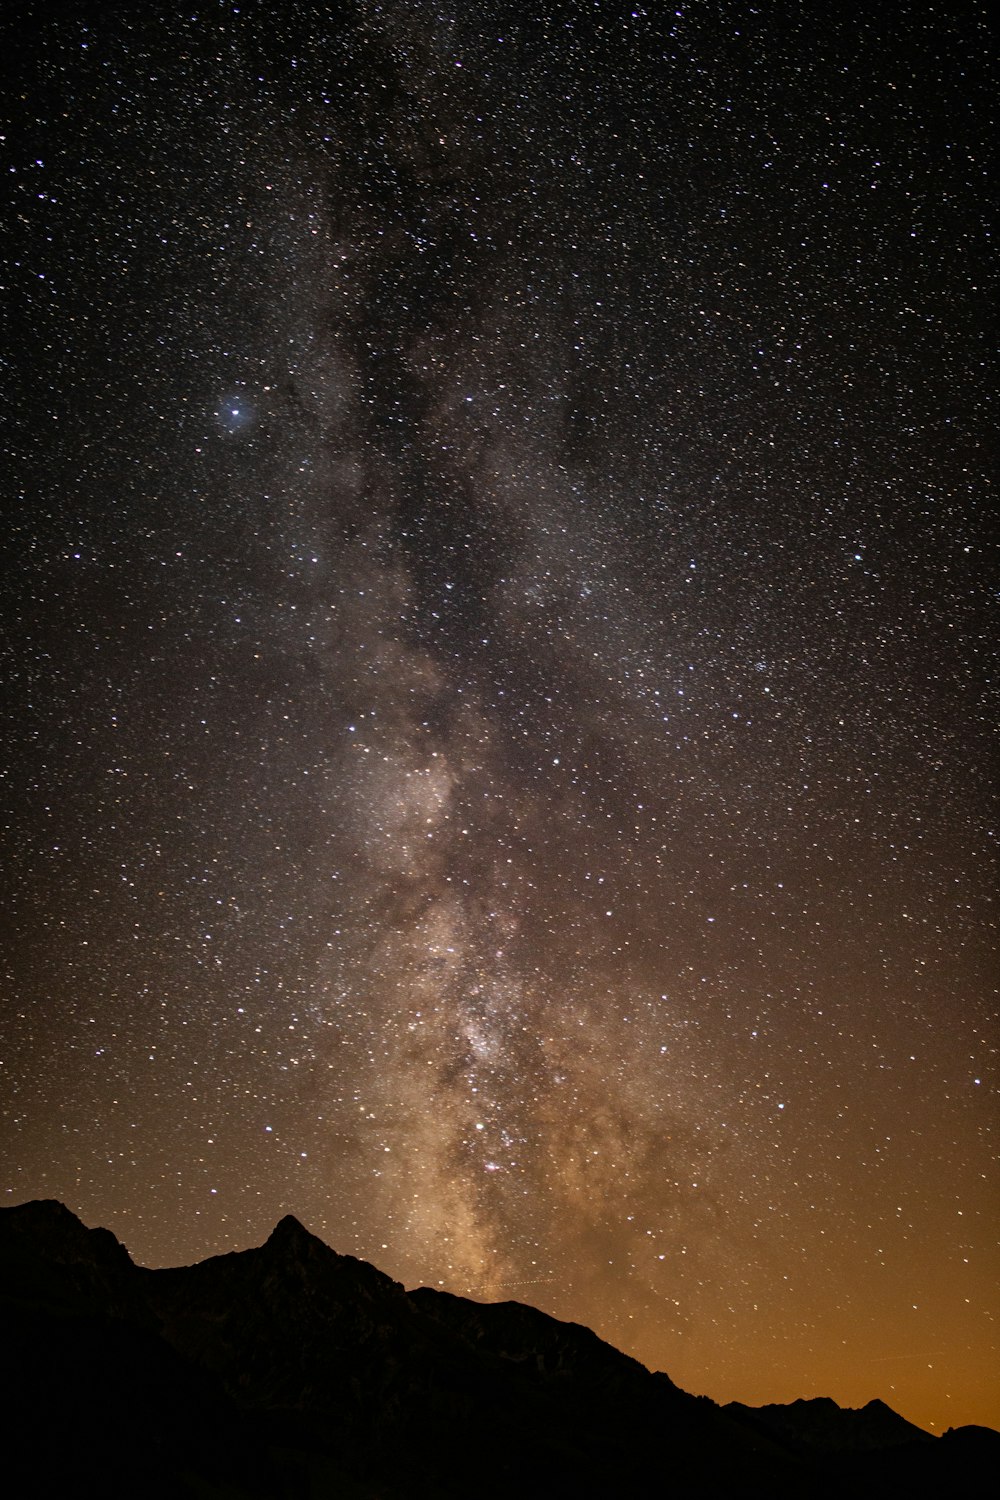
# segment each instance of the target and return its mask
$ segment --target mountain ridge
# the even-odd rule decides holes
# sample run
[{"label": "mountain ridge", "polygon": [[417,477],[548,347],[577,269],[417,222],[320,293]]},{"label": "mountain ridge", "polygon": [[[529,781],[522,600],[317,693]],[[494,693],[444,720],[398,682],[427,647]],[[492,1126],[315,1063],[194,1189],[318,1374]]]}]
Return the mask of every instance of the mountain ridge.
[{"label": "mountain ridge", "polygon": [[0,1299],[8,1332],[0,1410],[7,1410],[23,1493],[247,1497],[380,1497],[607,1496],[799,1495],[872,1494],[892,1481],[906,1494],[975,1495],[996,1469],[1000,1434],[969,1428],[948,1443],[922,1431],[877,1400],[853,1412],[825,1398],[757,1408],[690,1395],[585,1329],[518,1302],[479,1303],[432,1288],[406,1289],[369,1263],[339,1254],[288,1214],[261,1245],[177,1268],[140,1268],[109,1230],[88,1228],[61,1203],[45,1200],[0,1210]]}]

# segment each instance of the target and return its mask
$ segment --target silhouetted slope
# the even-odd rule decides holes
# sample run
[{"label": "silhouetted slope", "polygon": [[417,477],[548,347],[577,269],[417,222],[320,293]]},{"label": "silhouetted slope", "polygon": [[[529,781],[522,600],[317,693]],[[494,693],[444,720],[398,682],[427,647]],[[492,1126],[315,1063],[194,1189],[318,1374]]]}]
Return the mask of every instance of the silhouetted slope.
[{"label": "silhouetted slope", "polygon": [[108,1231],[87,1229],[59,1203],[37,1203],[0,1211],[0,1290],[4,1335],[0,1396],[11,1495],[267,1498],[353,1500],[490,1500],[494,1497],[602,1497],[788,1496],[892,1493],[971,1495],[995,1461],[996,1434],[974,1428],[933,1440],[879,1402],[853,1413],[824,1400],[755,1409],[692,1397],[583,1329],[517,1303],[483,1305],[426,1288],[410,1293],[369,1264],[334,1252],[288,1216],[263,1246],[166,1271],[138,1268]]},{"label": "silhouetted slope", "polygon": [[[636,1495],[662,1493],[661,1466],[666,1462],[675,1474],[716,1471],[721,1482],[744,1470],[748,1452],[765,1467],[769,1493],[781,1493],[786,1460],[779,1453],[769,1468],[764,1457],[770,1445],[734,1427],[711,1403],[696,1401],[583,1329],[512,1302],[490,1308],[424,1289],[407,1296],[402,1287],[363,1262],[338,1255],[288,1217],[262,1247],[172,1271],[140,1272],[169,1344],[219,1377],[237,1399],[266,1417],[271,1440],[299,1451],[332,1455],[365,1482],[390,1481],[400,1494],[466,1494],[473,1474],[478,1495],[581,1494],[580,1483],[623,1486]],[[700,1441],[705,1423],[714,1424],[715,1449],[706,1454]]]},{"label": "silhouetted slope", "polygon": [[664,1374],[652,1374],[638,1362],[602,1341],[586,1327],[560,1321],[520,1303],[480,1304],[426,1287],[410,1293],[412,1301],[434,1319],[454,1331],[528,1398],[529,1409],[543,1433],[561,1433],[563,1443],[573,1442],[574,1471],[594,1481],[603,1472],[608,1484],[619,1483],[622,1494],[724,1493],[730,1485],[749,1493],[797,1494],[797,1471],[765,1435],[749,1434],[730,1422],[713,1402],[684,1393]]}]

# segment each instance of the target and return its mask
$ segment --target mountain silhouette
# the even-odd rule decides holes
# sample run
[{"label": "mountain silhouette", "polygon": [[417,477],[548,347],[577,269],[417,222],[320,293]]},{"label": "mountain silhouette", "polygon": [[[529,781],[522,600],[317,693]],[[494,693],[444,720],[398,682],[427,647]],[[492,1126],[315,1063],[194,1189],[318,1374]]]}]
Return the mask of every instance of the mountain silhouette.
[{"label": "mountain silhouette", "polygon": [[880,1400],[874,1399],[859,1409],[843,1409],[829,1397],[800,1399],[786,1405],[772,1404],[755,1409],[736,1402],[727,1405],[723,1410],[745,1423],[802,1452],[844,1452],[869,1451],[896,1447],[909,1443],[935,1443],[935,1438],[924,1430],[907,1421]]},{"label": "mountain silhouette", "polygon": [[754,1408],[691,1396],[581,1327],[515,1302],[485,1305],[425,1287],[411,1292],[367,1263],[335,1252],[288,1215],[263,1245],[185,1267],[155,1270],[137,1267],[109,1230],[87,1228],[62,1204],[46,1200],[0,1210],[0,1296],[4,1331],[0,1404],[4,1426],[5,1493],[15,1497],[198,1497],[207,1500],[497,1500],[501,1497],[635,1497],[901,1495],[978,1496],[995,1477],[1000,1433],[967,1427],[934,1439],[876,1400],[855,1413],[825,1399]]}]

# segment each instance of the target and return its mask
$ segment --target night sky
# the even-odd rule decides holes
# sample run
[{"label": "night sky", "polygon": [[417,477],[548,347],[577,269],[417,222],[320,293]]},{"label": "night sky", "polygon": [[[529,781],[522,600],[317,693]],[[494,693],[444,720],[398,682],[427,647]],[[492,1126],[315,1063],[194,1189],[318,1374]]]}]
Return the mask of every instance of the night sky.
[{"label": "night sky", "polygon": [[993,335],[986,171],[994,96],[984,5],[776,3],[302,4],[3,5],[5,674],[1,1201],[56,1197],[155,1266],[261,1243],[283,1212],[405,1282],[528,1302],[594,1330],[690,1390],[757,1403],[824,1393],[855,1407],[877,1395],[923,1426],[999,1421],[994,779],[997,574],[992,546]]}]

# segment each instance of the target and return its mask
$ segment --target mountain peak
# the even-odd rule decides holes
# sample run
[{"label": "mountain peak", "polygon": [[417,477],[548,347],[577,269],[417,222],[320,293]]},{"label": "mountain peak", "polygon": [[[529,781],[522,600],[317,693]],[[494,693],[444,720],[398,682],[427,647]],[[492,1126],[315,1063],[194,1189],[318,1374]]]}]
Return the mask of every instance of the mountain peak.
[{"label": "mountain peak", "polygon": [[[111,1231],[105,1228],[90,1228],[62,1202],[54,1199],[38,1199],[1,1209],[5,1231],[5,1241],[9,1254],[16,1244],[44,1246],[46,1257],[55,1262],[84,1261],[119,1270],[132,1265],[128,1252]],[[38,1250],[32,1249],[32,1259]]]},{"label": "mountain peak", "polygon": [[3,1209],[9,1223],[35,1231],[40,1227],[58,1226],[64,1230],[73,1226],[85,1228],[81,1220],[65,1205],[57,1199],[35,1199]]},{"label": "mountain peak", "polygon": [[303,1249],[321,1245],[324,1250],[329,1249],[324,1242],[307,1230],[295,1216],[290,1213],[280,1219],[266,1241],[267,1246],[278,1248],[298,1248]]},{"label": "mountain peak", "polygon": [[278,1236],[305,1235],[312,1237],[299,1220],[293,1214],[288,1213],[279,1220],[272,1232],[271,1238]]}]

